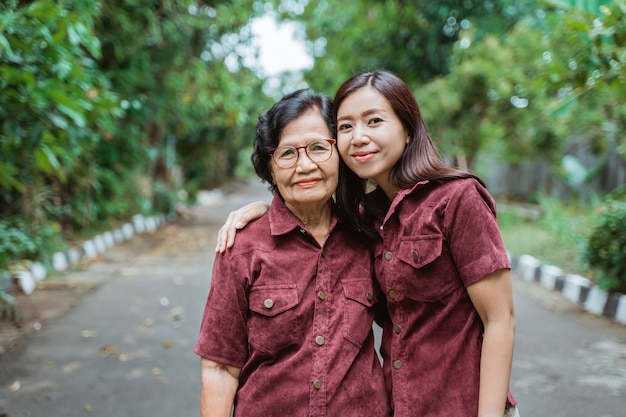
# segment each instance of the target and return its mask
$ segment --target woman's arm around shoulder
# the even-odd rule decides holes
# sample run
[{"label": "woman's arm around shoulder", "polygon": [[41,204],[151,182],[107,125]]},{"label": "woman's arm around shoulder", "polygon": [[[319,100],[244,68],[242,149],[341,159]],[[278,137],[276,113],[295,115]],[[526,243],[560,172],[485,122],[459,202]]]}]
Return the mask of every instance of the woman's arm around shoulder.
[{"label": "woman's arm around shoulder", "polygon": [[201,359],[201,381],[200,417],[229,417],[231,416],[235,395],[237,391],[241,369],[213,361],[203,357]]},{"label": "woman's arm around shoulder", "polygon": [[237,230],[244,228],[248,223],[263,216],[269,209],[269,203],[261,201],[257,201],[248,204],[236,210],[230,212],[225,223],[220,229],[218,233],[217,242],[215,250],[216,253],[224,253],[229,248],[233,246],[235,237]]}]

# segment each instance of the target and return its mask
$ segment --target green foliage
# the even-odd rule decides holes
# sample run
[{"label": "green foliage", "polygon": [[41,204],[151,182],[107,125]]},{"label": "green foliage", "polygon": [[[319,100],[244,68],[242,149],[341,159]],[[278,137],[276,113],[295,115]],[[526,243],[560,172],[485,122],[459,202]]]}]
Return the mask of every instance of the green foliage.
[{"label": "green foliage", "polygon": [[517,20],[531,13],[538,1],[528,0],[513,2],[506,0],[494,0],[475,2],[460,0],[449,0],[434,2],[425,0],[413,1],[394,0],[382,2],[360,1],[316,0],[308,1],[303,9],[296,7],[290,8],[284,5],[278,8],[279,18],[300,20],[305,23],[309,49],[315,58],[314,68],[304,74],[306,81],[317,90],[332,94],[339,84],[357,71],[381,68],[395,71],[413,87],[450,71],[449,55],[461,29],[470,26],[477,28],[477,34],[480,38],[490,33],[504,34]]},{"label": "green foliage", "polygon": [[[626,130],[626,109],[622,104],[626,91],[626,3],[622,0],[616,0],[611,2],[596,2],[559,1],[558,4],[571,3],[566,12],[557,12],[550,15],[551,19],[546,19],[553,38],[553,47],[550,51],[554,53],[551,68],[551,78],[560,89],[559,99],[552,107],[553,114],[566,114],[571,132],[584,132],[591,144],[591,147],[599,153],[605,152],[611,145],[615,145],[620,153],[626,158],[626,141],[623,135],[617,134]],[[567,51],[566,55],[556,53],[563,50]]]},{"label": "green foliage", "polygon": [[0,83],[3,93],[0,99],[0,161],[4,168],[0,177],[3,191],[2,200],[12,204],[17,195],[37,181],[52,179],[64,184],[70,175],[77,175],[75,162],[87,156],[117,113],[114,95],[107,91],[107,81],[95,68],[95,60],[99,55],[99,40],[93,34],[94,16],[97,12],[98,3],[94,1],[75,2],[38,0],[20,8],[15,0],[0,7]]},{"label": "green foliage", "polygon": [[609,200],[598,211],[594,213],[595,223],[584,253],[584,258],[591,266],[600,270],[596,279],[599,286],[607,290],[626,292],[626,201]]},{"label": "green foliage", "polygon": [[[197,183],[199,187],[212,187],[228,180],[235,170],[239,150],[249,139],[257,114],[268,99],[260,93],[261,82],[252,72],[244,68],[238,47],[249,39],[248,19],[264,10],[252,0],[219,1],[209,4],[203,1],[99,0],[36,0],[28,2],[10,0],[0,5],[0,142],[0,222],[18,217],[23,220],[23,232],[41,258],[46,247],[38,238],[53,242],[52,235],[62,231],[45,225],[59,225],[66,237],[126,219],[137,212],[172,211],[178,187],[188,181]],[[196,170],[183,170],[185,178],[174,177],[178,166],[186,167],[198,160]],[[10,258],[35,256],[21,250],[7,251],[2,256]],[[194,153],[198,151],[209,158],[202,159]]]},{"label": "green foliage", "polygon": [[38,261],[46,264],[50,263],[52,253],[58,250],[62,250],[65,246],[62,238],[60,226],[56,223],[52,222],[47,222],[39,224],[31,224],[18,217],[15,217],[4,220],[0,220],[0,272],[8,270],[10,263],[17,260],[25,260]]},{"label": "green foliage", "polygon": [[32,258],[36,251],[36,244],[23,230],[23,224],[16,220],[15,223],[6,221],[0,221],[0,271],[7,269],[9,261],[13,259],[25,259]]},{"label": "green foliage", "polygon": [[[540,193],[537,198],[540,205],[526,206],[513,203],[509,204],[498,202],[498,221],[505,245],[514,256],[529,254],[538,258],[543,263],[557,266],[568,273],[581,274],[595,281],[596,271],[590,268],[583,258],[585,247],[591,228],[591,220],[589,213],[596,204],[592,202],[565,204],[557,199]],[[520,212],[533,213],[532,215],[520,216]]]},{"label": "green foliage", "polygon": [[[431,129],[446,154],[454,156],[457,163],[472,168],[478,154],[487,152],[495,154],[504,161],[515,164],[543,160],[551,167],[554,175],[560,178],[576,193],[579,187],[595,178],[603,167],[604,158],[595,166],[587,168],[572,156],[564,156],[572,136],[585,142],[590,150],[601,156],[614,146],[623,153],[626,148],[624,136],[620,134],[626,127],[626,109],[620,102],[626,93],[624,75],[625,11],[623,0],[618,0],[612,6],[591,7],[600,17],[579,8],[538,10],[534,15],[520,21],[504,37],[476,35],[476,28],[471,27],[459,33],[460,40],[452,51],[450,73],[415,91]],[[550,193],[551,182],[549,176],[544,187]]]}]

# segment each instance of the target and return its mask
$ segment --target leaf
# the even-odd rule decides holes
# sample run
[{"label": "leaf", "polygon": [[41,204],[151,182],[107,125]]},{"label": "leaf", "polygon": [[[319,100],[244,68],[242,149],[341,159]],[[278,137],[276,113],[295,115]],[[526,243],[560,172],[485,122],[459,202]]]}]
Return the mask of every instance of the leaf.
[{"label": "leaf", "polygon": [[4,35],[0,33],[0,50],[4,49],[5,50],[9,53],[13,53],[12,52],[10,44],[7,39]]},{"label": "leaf", "polygon": [[80,109],[73,105],[69,106],[64,104],[57,103],[57,108],[63,113],[70,117],[78,127],[84,128],[86,125],[86,121],[85,117],[83,113]]},{"label": "leaf", "polygon": [[[40,147],[35,149],[34,153],[37,166],[41,171],[47,174],[55,174],[62,183],[66,183],[66,176],[58,159],[54,152],[43,142]],[[44,132],[43,136],[48,142],[56,140],[49,132]]]},{"label": "leaf", "polygon": [[53,1],[45,0],[39,0],[31,3],[26,10],[26,15],[31,17],[48,20],[50,16],[54,16],[58,15],[57,7]]},{"label": "leaf", "polygon": [[69,125],[66,119],[52,112],[48,112],[48,117],[55,126],[61,129],[67,129]]},{"label": "leaf", "polygon": [[40,148],[34,150],[35,159],[37,168],[41,171],[47,174],[52,174],[54,171],[53,165],[48,156],[47,153]]},{"label": "leaf", "polygon": [[10,191],[12,189],[14,189],[21,193],[23,193],[25,189],[24,185],[16,179],[16,175],[19,171],[17,167],[6,163],[0,162],[0,188]]}]

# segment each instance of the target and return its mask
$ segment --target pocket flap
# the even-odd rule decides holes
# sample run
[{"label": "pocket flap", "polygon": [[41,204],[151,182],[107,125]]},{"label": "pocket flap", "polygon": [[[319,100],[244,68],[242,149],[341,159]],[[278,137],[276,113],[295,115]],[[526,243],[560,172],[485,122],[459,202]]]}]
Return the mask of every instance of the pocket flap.
[{"label": "pocket flap", "polygon": [[443,239],[441,235],[426,235],[424,236],[414,236],[407,238],[400,243],[399,258],[405,263],[415,268],[419,268],[432,262],[440,256],[442,252]]},{"label": "pocket flap", "polygon": [[352,300],[369,307],[373,306],[377,301],[377,294],[374,289],[373,282],[371,278],[365,279],[345,279],[341,280],[345,297]]},{"label": "pocket flap", "polygon": [[296,285],[270,285],[253,288],[250,292],[249,297],[249,309],[264,316],[273,317],[294,307],[298,304],[298,295]]}]

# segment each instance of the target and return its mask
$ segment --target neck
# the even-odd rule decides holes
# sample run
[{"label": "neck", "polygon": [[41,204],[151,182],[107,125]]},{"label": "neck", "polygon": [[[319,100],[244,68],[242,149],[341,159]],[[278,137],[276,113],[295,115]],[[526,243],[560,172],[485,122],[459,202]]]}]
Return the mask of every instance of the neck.
[{"label": "neck", "polygon": [[294,207],[290,207],[290,210],[300,219],[307,229],[322,246],[325,241],[329,230],[332,211],[330,201],[322,206],[310,211],[308,210],[304,211],[295,209]]},{"label": "neck", "polygon": [[375,181],[380,188],[385,194],[390,201],[393,201],[395,197],[398,193],[400,189],[400,188],[392,184],[392,183],[389,178],[385,178],[384,180],[380,181],[377,178]]}]

